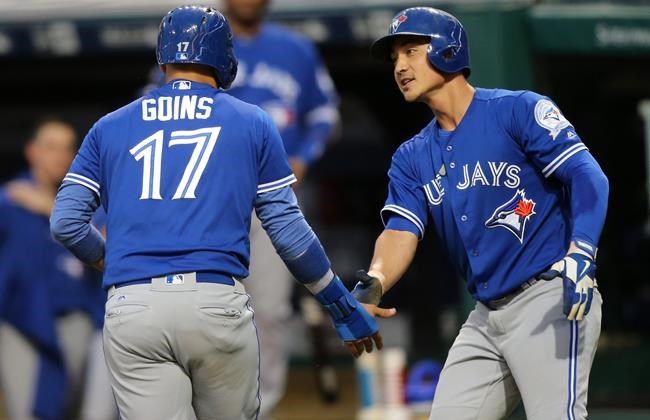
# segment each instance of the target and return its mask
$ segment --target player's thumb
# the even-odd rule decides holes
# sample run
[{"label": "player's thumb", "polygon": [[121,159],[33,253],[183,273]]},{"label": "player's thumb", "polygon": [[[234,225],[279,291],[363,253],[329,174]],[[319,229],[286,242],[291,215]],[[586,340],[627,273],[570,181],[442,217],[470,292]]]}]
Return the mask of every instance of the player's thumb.
[{"label": "player's thumb", "polygon": [[384,318],[388,318],[392,317],[396,315],[397,311],[395,308],[383,308],[375,307],[373,316],[374,315],[378,317]]}]

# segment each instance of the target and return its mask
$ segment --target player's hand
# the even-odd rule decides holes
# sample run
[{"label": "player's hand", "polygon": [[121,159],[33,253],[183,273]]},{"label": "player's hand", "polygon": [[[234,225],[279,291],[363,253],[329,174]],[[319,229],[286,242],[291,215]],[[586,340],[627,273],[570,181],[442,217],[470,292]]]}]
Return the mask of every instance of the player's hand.
[{"label": "player's hand", "polygon": [[564,292],[563,301],[563,310],[568,320],[582,320],[589,312],[593,296],[593,289],[595,282],[596,265],[593,257],[589,252],[573,246],[565,258],[553,264],[550,270],[540,275],[543,280],[551,280],[559,275],[563,280]]},{"label": "player's hand", "polygon": [[[346,340],[345,344],[352,355],[356,358],[360,356],[365,351],[369,353],[373,351],[373,343],[377,350],[381,350],[383,346],[383,339],[380,333],[378,331],[369,337],[365,337],[359,340]],[[357,309],[366,313],[362,316],[368,317],[369,315],[374,323],[374,317],[379,317],[386,318],[394,316],[397,313],[395,308],[386,309],[377,307],[376,305],[366,304],[360,304]]]},{"label": "player's hand", "polygon": [[294,185],[294,187],[298,187],[302,182],[307,174],[308,168],[307,164],[302,160],[298,158],[291,158],[290,156],[289,161],[293,173],[298,181]]},{"label": "player's hand", "polygon": [[104,258],[101,258],[101,259],[91,265],[91,266],[99,271],[103,272],[104,270]]},{"label": "player's hand", "polygon": [[53,208],[55,197],[52,193],[45,191],[29,182],[25,181],[12,181],[7,184],[6,190],[9,197],[17,204],[34,213],[48,217],[49,217]]},{"label": "player's hand", "polygon": [[372,276],[364,270],[359,270],[355,273],[355,277],[358,281],[352,292],[353,296],[360,302],[366,304],[379,305],[383,292],[383,287],[381,281],[376,277]]}]

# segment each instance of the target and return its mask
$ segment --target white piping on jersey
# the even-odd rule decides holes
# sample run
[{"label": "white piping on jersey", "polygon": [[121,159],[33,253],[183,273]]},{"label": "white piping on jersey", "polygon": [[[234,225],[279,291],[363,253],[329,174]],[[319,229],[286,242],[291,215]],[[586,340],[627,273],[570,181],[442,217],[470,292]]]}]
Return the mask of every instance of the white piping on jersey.
[{"label": "white piping on jersey", "polygon": [[560,166],[568,159],[572,156],[578,152],[582,150],[589,150],[583,143],[577,143],[564,151],[559,155],[550,163],[542,170],[543,175],[547,178]]},{"label": "white piping on jersey", "polygon": [[289,185],[297,181],[297,180],[294,174],[292,174],[284,178],[271,182],[263,184],[258,185],[257,190],[258,194],[272,191]]},{"label": "white piping on jersey", "polygon": [[99,196],[100,194],[99,189],[99,185],[98,183],[80,175],[78,175],[73,173],[69,173],[64,177],[63,181],[67,181],[79,184],[84,186],[90,189],[95,192]]},{"label": "white piping on jersey", "polygon": [[99,183],[91,179],[81,175],[74,173],[70,172],[66,174],[66,177],[70,176],[71,177],[77,178],[79,179],[87,182],[99,189],[100,187]]},{"label": "white piping on jersey", "polygon": [[337,108],[331,105],[327,104],[318,107],[308,112],[305,118],[307,124],[311,125],[319,123],[328,123],[332,124],[336,123],[339,119],[339,114]]},{"label": "white piping on jersey", "polygon": [[383,214],[384,210],[391,211],[400,215],[404,217],[416,225],[422,237],[424,236],[424,225],[416,215],[410,211],[402,207],[395,205],[391,204],[384,206],[380,212],[381,219],[385,226],[385,220],[384,222]]}]

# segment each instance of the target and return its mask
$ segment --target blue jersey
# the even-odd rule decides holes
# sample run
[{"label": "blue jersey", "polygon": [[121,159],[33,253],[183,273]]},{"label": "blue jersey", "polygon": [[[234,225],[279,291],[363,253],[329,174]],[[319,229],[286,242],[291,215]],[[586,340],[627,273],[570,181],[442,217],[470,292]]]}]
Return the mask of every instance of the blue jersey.
[{"label": "blue jersey", "polygon": [[[56,328],[56,317],[74,311],[84,311],[92,317],[98,327],[103,323],[104,306],[106,295],[95,276],[62,246],[51,237],[48,218],[31,212],[13,202],[0,187],[0,318],[12,325],[32,343],[40,356],[37,375],[38,379],[33,408],[35,416],[39,418],[56,419],[64,418],[68,386],[64,361],[60,351]],[[29,180],[30,176],[20,176],[21,180]]]},{"label": "blue jersey", "polygon": [[516,289],[525,281],[543,271],[566,254],[571,237],[570,204],[564,186],[555,176],[560,174],[567,161],[578,153],[588,153],[586,147],[555,104],[547,98],[531,92],[482,89],[477,88],[473,99],[458,127],[452,132],[441,131],[435,119],[417,135],[400,146],[394,155],[389,173],[389,194],[382,212],[384,222],[392,213],[408,220],[416,227],[415,232],[422,236],[427,226],[432,224],[445,245],[452,262],[467,281],[468,289],[476,300],[487,301],[501,297]]},{"label": "blue jersey", "polygon": [[88,133],[64,181],[83,185],[98,193],[107,215],[107,236],[105,262],[104,287],[127,281],[186,271],[211,271],[241,278],[248,276],[250,218],[257,194],[285,187],[296,181],[287,162],[281,138],[268,115],[259,108],[236,99],[223,91],[204,84],[186,80],[175,80],[99,120]]},{"label": "blue jersey", "polygon": [[259,34],[252,38],[238,37],[234,39],[235,52],[239,62],[238,73],[229,93],[240,99],[260,106],[270,114],[279,129],[289,156],[299,158],[309,164],[322,155],[325,142],[333,125],[338,119],[336,104],[337,99],[332,82],[320,59],[317,51],[311,41],[293,32],[273,24],[264,24]]}]

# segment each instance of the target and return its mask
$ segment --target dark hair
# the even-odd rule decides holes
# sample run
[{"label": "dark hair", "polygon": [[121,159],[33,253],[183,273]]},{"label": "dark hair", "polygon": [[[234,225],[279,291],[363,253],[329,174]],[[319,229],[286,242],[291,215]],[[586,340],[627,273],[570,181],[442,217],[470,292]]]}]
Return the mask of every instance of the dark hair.
[{"label": "dark hair", "polygon": [[51,114],[47,114],[49,115],[44,115],[35,120],[33,124],[31,130],[31,134],[27,140],[27,144],[28,143],[32,142],[36,137],[40,129],[49,124],[58,124],[66,126],[70,128],[75,134],[75,145],[79,144],[78,143],[78,136],[75,128],[72,123],[65,119],[57,115]]}]

